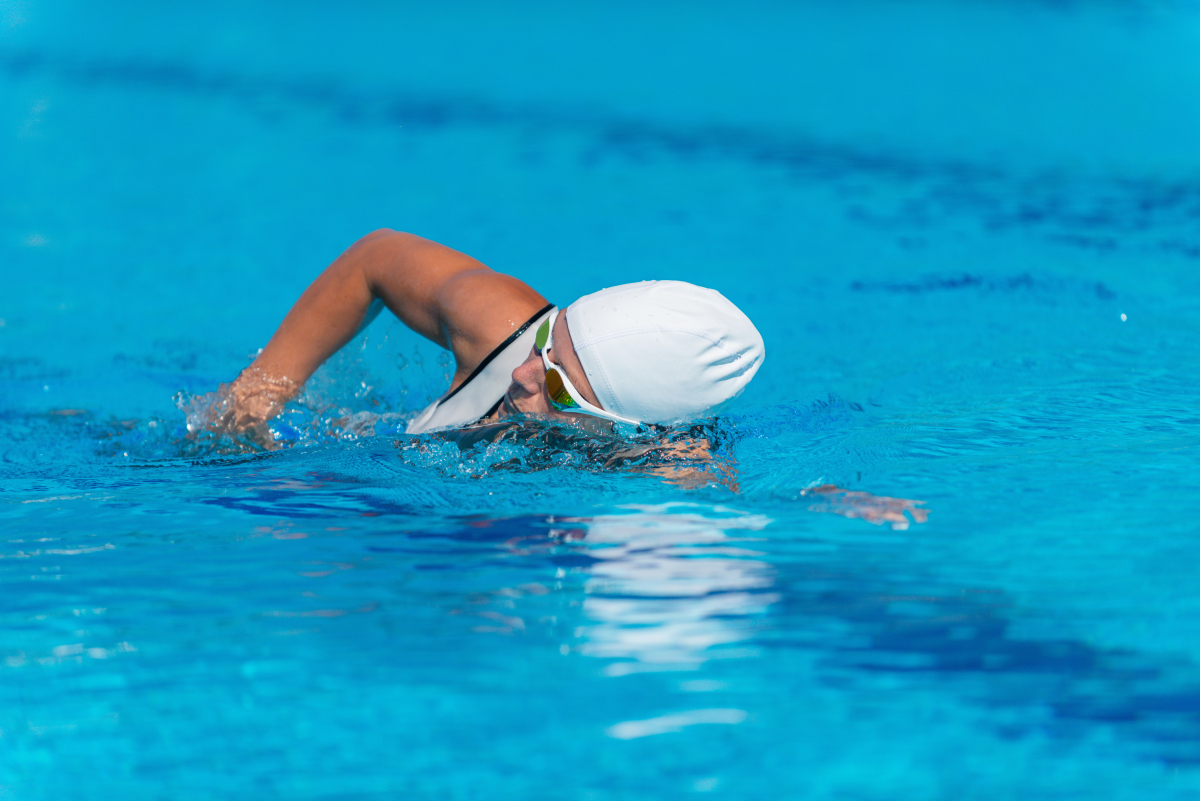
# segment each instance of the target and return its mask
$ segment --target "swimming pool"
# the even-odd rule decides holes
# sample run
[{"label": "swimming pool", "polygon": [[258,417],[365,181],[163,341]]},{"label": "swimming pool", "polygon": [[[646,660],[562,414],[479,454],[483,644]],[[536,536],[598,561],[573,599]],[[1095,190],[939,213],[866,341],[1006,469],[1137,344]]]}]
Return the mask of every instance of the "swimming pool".
[{"label": "swimming pool", "polygon": [[[1183,3],[771,4],[345,6],[210,4],[202,11],[33,0],[0,4],[0,249],[1,650],[0,787],[9,798],[734,798],[1194,798],[1200,790],[1200,672],[1195,402],[1200,320],[1197,11]],[[650,476],[604,471],[569,457],[549,468],[515,445],[468,452],[400,434],[401,422],[444,388],[451,363],[384,318],[324,367],[276,429],[296,447],[269,454],[229,454],[186,438],[184,406],[243,368],[308,281],[355,238],[381,225],[410,230],[468,252],[563,304],[597,287],[654,276],[716,287],[748,313],[765,336],[768,357],[749,394],[718,423],[737,454],[739,488],[680,489]],[[819,483],[925,501],[929,521],[897,530],[832,513],[802,491]]]}]

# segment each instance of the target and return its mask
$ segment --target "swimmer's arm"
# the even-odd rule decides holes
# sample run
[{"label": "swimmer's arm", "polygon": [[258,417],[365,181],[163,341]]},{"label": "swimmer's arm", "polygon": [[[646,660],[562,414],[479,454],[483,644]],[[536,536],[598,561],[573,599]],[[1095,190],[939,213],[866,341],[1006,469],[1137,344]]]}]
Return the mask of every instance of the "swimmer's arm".
[{"label": "swimmer's arm", "polygon": [[877,525],[888,523],[894,530],[905,530],[913,523],[925,523],[930,511],[922,507],[925,502],[908,499],[874,495],[870,493],[843,489],[831,484],[802,489],[800,495],[810,501],[809,511],[834,513],[850,518],[862,519]]},{"label": "swimmer's arm", "polygon": [[471,257],[415,235],[383,229],[363,237],[338,257],[302,294],[252,365],[226,391],[233,407],[224,423],[239,430],[274,416],[324,361],[348,342],[358,331],[373,300],[378,298],[408,327],[455,354],[457,386],[481,361],[500,342],[547,302],[521,280],[496,272]]},{"label": "swimmer's arm", "polygon": [[[687,437],[670,441],[665,440],[652,448],[657,458],[634,469],[655,475],[672,484],[687,489],[722,484],[736,494],[740,491],[736,463],[731,458],[714,455],[710,442],[703,438]],[[896,530],[906,530],[913,523],[925,523],[930,513],[922,501],[875,495],[867,492],[844,489],[830,483],[801,490],[800,496],[806,500],[810,511],[832,513],[854,519],[861,519],[876,525],[889,524]]]},{"label": "swimmer's arm", "polygon": [[683,437],[678,439],[664,440],[655,445],[622,455],[627,459],[637,458],[641,463],[634,467],[635,471],[654,475],[667,482],[685,489],[692,489],[719,484],[736,493],[740,492],[736,464],[731,458],[715,456],[710,441],[703,438]]}]

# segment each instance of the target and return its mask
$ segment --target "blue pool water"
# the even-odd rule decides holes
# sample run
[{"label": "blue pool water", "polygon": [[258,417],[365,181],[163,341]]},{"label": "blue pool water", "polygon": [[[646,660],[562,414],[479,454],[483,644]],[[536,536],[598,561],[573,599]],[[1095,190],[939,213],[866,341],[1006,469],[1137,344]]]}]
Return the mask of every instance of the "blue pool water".
[{"label": "blue pool water", "polygon": [[[390,4],[121,4],[4,0],[0,19],[0,798],[651,799],[686,797],[845,799],[1188,799],[1200,797],[1200,626],[1197,373],[1200,361],[1200,8],[1185,2],[790,3]],[[247,364],[307,282],[355,238],[381,225],[422,233],[523,278],[558,304],[603,286],[654,276],[714,286],[745,310],[764,334],[768,357],[750,392],[714,424],[736,459],[738,486],[690,489],[513,444],[471,451],[399,433],[404,419],[444,389],[451,362],[385,318],[326,365],[276,429],[293,447],[262,455],[187,437],[185,411]],[[802,493],[817,483],[925,502],[929,521],[892,529]]]}]

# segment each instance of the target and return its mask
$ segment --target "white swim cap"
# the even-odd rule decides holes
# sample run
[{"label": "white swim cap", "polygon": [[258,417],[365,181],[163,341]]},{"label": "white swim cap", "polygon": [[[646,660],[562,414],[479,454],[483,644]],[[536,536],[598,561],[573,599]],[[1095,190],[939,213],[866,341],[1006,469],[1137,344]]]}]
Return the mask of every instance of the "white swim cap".
[{"label": "white swim cap", "polygon": [[621,416],[648,423],[669,423],[692,419],[738,394],[756,374],[766,353],[761,335],[744,313],[717,291],[678,281],[645,281],[608,288],[581,298],[566,309],[567,323],[575,350],[602,408]]}]

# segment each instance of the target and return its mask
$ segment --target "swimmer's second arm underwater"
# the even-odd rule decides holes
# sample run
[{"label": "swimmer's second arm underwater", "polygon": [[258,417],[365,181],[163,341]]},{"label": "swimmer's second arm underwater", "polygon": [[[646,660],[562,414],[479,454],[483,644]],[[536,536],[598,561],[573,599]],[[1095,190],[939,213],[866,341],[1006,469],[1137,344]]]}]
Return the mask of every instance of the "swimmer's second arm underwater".
[{"label": "swimmer's second arm underwater", "polygon": [[267,448],[274,444],[265,423],[283,410],[283,404],[298,393],[313,371],[357,334],[373,301],[378,299],[406,325],[437,344],[452,351],[457,361],[453,387],[462,382],[494,347],[547,301],[520,280],[494,271],[469,256],[414,235],[381,228],[357,241],[317,277],[298,299],[254,362],[221,391],[224,401],[211,427],[234,434],[248,433]]}]

